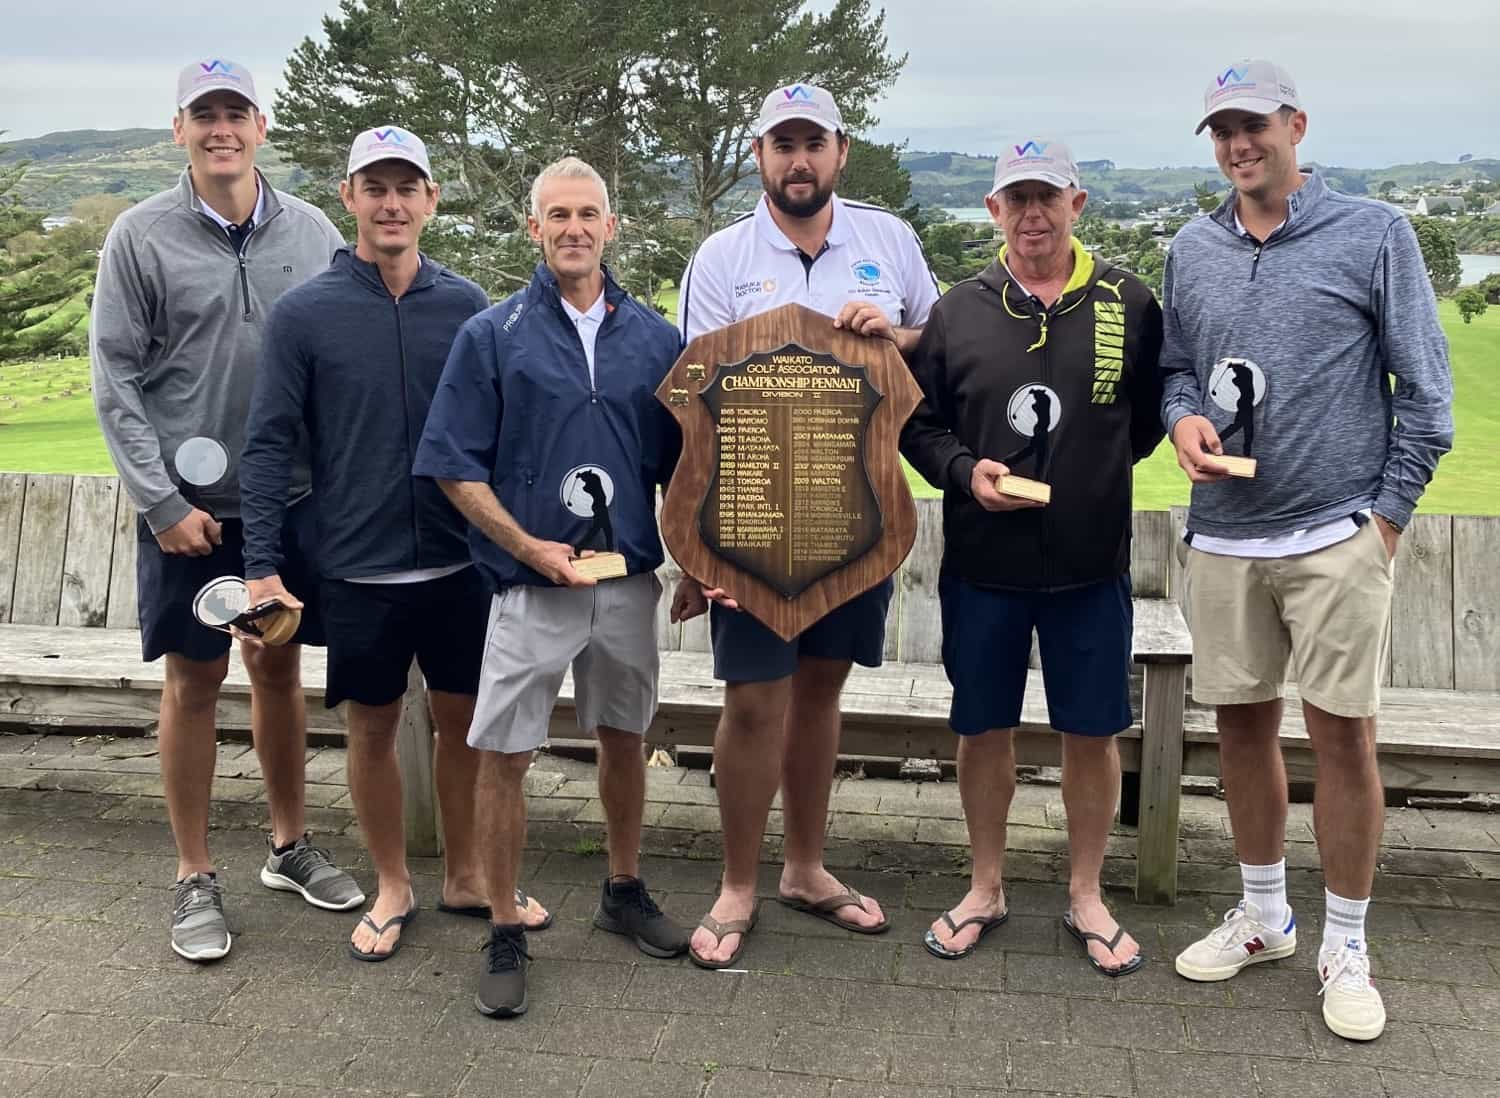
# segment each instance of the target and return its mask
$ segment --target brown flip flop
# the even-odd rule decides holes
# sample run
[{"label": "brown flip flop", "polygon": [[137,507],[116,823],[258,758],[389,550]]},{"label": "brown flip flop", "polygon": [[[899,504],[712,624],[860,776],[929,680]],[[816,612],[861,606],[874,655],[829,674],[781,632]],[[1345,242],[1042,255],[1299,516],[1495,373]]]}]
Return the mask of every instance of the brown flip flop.
[{"label": "brown flip flop", "polygon": [[839,917],[836,913],[839,908],[851,905],[858,906],[863,910],[863,897],[855,890],[846,888],[844,892],[816,901],[811,901],[779,892],[779,901],[794,910],[808,914],[855,933],[874,935],[884,933],[890,926],[889,919],[885,918],[878,924],[871,926],[864,926]]},{"label": "brown flip flop", "polygon": [[716,937],[716,943],[721,943],[723,938],[733,933],[740,933],[741,941],[731,957],[723,961],[713,961],[702,958],[689,946],[688,953],[690,960],[698,967],[711,970],[721,970],[736,967],[744,952],[749,932],[755,928],[758,917],[758,909],[752,911],[750,918],[720,922],[707,913],[700,921],[699,926],[707,930]]}]

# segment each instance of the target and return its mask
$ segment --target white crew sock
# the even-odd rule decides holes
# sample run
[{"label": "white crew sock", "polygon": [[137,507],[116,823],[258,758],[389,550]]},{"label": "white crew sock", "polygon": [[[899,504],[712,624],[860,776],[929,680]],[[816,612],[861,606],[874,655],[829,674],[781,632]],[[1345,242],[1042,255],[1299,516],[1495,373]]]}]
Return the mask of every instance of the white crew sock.
[{"label": "white crew sock", "polygon": [[1365,939],[1365,917],[1370,902],[1368,898],[1355,900],[1338,896],[1325,888],[1325,918],[1322,949],[1330,951],[1341,949],[1350,939],[1360,943],[1362,948]]},{"label": "white crew sock", "polygon": [[1240,863],[1245,902],[1247,906],[1253,906],[1259,914],[1261,923],[1278,932],[1285,930],[1291,915],[1286,894],[1286,863],[1284,858],[1275,863],[1262,866]]}]

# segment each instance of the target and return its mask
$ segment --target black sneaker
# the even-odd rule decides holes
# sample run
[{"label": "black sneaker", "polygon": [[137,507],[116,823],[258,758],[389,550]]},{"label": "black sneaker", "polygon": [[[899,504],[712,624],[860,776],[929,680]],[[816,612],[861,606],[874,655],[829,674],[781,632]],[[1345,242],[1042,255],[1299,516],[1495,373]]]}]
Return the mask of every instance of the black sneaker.
[{"label": "black sneaker", "polygon": [[503,926],[492,925],[487,951],[486,971],[481,977],[475,999],[476,1009],[484,1015],[494,1017],[514,1017],[525,1013],[528,1007],[526,975],[530,960],[526,947],[524,925],[518,924]]},{"label": "black sneaker", "polygon": [[599,906],[594,917],[594,925],[606,931],[630,937],[641,951],[653,957],[670,958],[684,953],[688,949],[689,935],[685,929],[660,910],[651,898],[642,880],[632,877],[614,877],[606,879],[602,886]]}]

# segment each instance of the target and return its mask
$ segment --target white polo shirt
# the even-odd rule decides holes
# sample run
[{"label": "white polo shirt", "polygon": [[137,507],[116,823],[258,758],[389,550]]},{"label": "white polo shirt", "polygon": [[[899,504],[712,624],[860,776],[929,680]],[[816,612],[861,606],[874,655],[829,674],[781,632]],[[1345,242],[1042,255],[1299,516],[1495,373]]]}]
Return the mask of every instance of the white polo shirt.
[{"label": "white polo shirt", "polygon": [[872,301],[881,307],[894,326],[913,327],[923,326],[940,292],[923,255],[918,237],[907,222],[885,209],[832,197],[833,218],[823,251],[816,257],[805,257],[774,222],[764,194],[753,211],[708,238],[699,247],[682,276],[677,321],[687,340],[788,303],[799,303],[832,317],[849,301]]}]

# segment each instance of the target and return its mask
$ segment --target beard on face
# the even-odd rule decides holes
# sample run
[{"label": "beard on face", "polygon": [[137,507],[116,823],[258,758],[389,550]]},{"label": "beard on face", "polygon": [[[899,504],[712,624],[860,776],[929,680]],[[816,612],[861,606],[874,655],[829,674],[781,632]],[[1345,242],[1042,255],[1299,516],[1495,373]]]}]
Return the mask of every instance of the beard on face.
[{"label": "beard on face", "polygon": [[[768,180],[763,180],[763,188],[770,202],[779,210],[788,216],[802,218],[812,217],[821,211],[831,199],[834,189],[831,183],[826,187],[820,186],[813,175],[799,175],[785,178],[779,186]],[[812,183],[815,189],[805,200],[792,200],[786,192],[787,186],[797,183]]]}]

